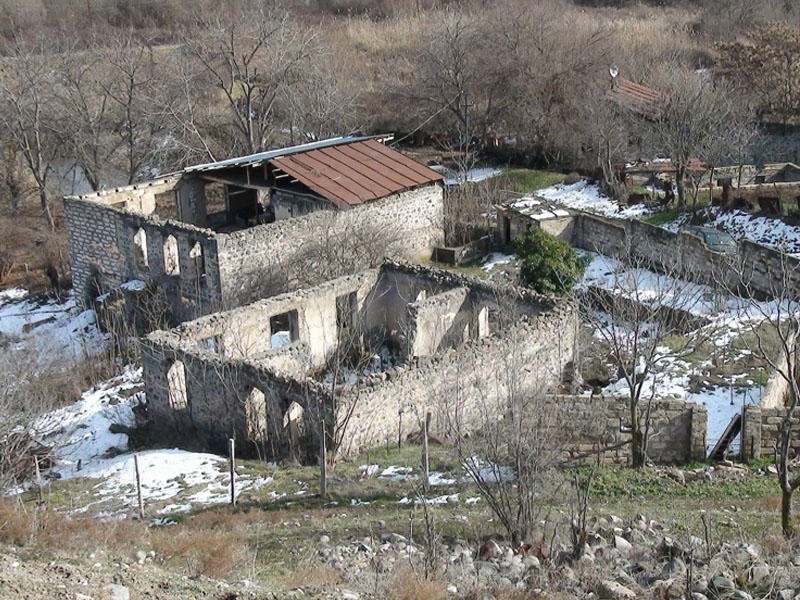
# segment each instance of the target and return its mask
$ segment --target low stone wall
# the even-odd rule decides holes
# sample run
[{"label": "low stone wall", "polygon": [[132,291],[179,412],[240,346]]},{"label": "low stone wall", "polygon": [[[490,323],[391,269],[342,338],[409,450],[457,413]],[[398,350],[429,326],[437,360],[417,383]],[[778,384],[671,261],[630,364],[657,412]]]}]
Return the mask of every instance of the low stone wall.
[{"label": "low stone wall", "polygon": [[[569,417],[569,423],[565,425],[564,437],[574,436],[569,442],[568,458],[603,464],[628,464],[631,459],[630,433],[625,429],[630,423],[629,401],[624,398],[592,398],[563,396],[554,399],[561,414]],[[658,464],[677,464],[705,460],[707,428],[707,408],[694,403],[676,400],[665,400],[652,403],[651,411],[650,438],[648,444],[648,457]]]},{"label": "low stone wall", "polygon": [[492,242],[491,237],[487,236],[471,242],[462,246],[454,247],[435,247],[431,256],[433,261],[454,266],[466,265],[476,261],[488,254],[492,246]]},{"label": "low stone wall", "polygon": [[739,289],[743,286],[749,291],[760,296],[771,298],[784,294],[788,286],[795,295],[800,289],[800,260],[776,250],[755,243],[745,239],[739,241],[737,258],[709,249],[698,236],[686,231],[674,232],[636,220],[612,219],[586,213],[575,215],[572,243],[575,247],[600,253],[611,257],[641,259],[653,268],[703,284],[718,283],[731,290]]},{"label": "low stone wall", "polygon": [[[768,408],[757,405],[746,405],[744,409],[742,431],[742,456],[744,460],[757,459],[763,457],[774,457],[779,439],[781,426],[787,412],[785,408]],[[791,423],[790,457],[800,456],[800,415],[795,415]]]}]

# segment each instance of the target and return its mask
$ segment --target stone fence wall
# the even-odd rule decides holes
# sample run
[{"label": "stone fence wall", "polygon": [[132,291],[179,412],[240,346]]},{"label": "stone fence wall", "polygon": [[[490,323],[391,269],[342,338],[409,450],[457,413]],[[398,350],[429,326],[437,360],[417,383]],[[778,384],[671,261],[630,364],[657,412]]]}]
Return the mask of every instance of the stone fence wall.
[{"label": "stone fence wall", "polygon": [[[570,420],[564,424],[565,436],[569,443],[568,458],[586,462],[599,462],[603,464],[627,464],[631,459],[630,433],[627,427],[630,423],[630,411],[628,399],[622,398],[595,398],[560,396],[553,399],[562,417]],[[707,417],[707,408],[694,403],[676,400],[664,400],[653,403],[651,410],[650,438],[648,444],[648,457],[658,464],[677,464],[704,460],[706,455]]]},{"label": "stone fence wall", "polygon": [[776,250],[742,239],[738,245],[738,256],[734,257],[709,249],[698,236],[686,231],[673,232],[638,220],[626,220],[612,219],[581,212],[575,218],[572,243],[576,247],[621,259],[640,260],[646,265],[669,274],[674,274],[701,284],[718,283],[730,290],[745,288],[753,294],[766,297],[775,297],[785,293],[787,289],[795,297],[800,289],[800,260]]},{"label": "stone fence wall", "polygon": [[[744,408],[742,430],[742,456],[744,460],[757,459],[763,457],[774,457],[780,435],[781,426],[787,413],[785,408],[767,408],[757,405],[746,405]],[[791,422],[790,456],[800,456],[800,415],[795,415]]]}]

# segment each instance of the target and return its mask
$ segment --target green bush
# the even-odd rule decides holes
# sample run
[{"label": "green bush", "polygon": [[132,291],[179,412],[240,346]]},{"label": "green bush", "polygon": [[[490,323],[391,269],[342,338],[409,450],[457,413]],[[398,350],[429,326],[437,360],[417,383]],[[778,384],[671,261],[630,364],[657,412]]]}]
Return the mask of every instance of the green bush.
[{"label": "green bush", "polygon": [[520,278],[523,285],[543,294],[561,294],[571,289],[580,278],[588,264],[588,258],[577,254],[575,250],[567,244],[538,228],[532,228],[522,236],[514,240],[514,247],[521,263]]}]

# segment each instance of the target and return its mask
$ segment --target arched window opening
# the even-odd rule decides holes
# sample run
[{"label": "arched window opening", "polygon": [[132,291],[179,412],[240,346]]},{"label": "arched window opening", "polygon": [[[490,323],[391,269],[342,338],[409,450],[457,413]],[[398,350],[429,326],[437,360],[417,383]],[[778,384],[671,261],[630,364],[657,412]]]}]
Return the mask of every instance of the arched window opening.
[{"label": "arched window opening", "polygon": [[164,261],[165,273],[168,275],[180,275],[180,267],[178,251],[178,244],[176,238],[170,234],[164,242]]},{"label": "arched window opening", "polygon": [[134,245],[134,253],[137,266],[144,268],[148,266],[147,245],[145,229],[139,228],[133,237]]},{"label": "arched window opening", "polygon": [[168,370],[167,377],[169,396],[169,403],[173,410],[182,410],[188,408],[188,400],[186,386],[186,380],[184,364],[180,361],[175,361]]},{"label": "arched window opening", "polygon": [[253,388],[247,397],[245,406],[246,414],[247,439],[252,442],[263,443],[268,439],[267,424],[266,399],[264,393],[257,388]]}]

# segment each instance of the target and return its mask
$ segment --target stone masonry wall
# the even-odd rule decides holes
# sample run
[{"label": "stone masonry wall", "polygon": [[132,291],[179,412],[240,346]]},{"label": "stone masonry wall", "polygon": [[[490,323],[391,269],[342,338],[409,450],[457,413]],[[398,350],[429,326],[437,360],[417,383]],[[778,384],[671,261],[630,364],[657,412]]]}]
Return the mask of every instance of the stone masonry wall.
[{"label": "stone masonry wall", "polygon": [[[429,258],[431,248],[443,242],[442,215],[442,188],[438,185],[431,185],[397,194],[341,212],[322,211],[301,217],[283,220],[221,236],[219,253],[223,300],[226,306],[235,306],[299,287],[297,283],[314,276],[313,271],[332,270],[332,256],[314,255],[325,242],[344,247],[330,252],[343,254],[352,264],[356,246],[374,244],[375,240],[361,238],[372,236],[384,236],[391,240],[387,253],[404,258]],[[356,270],[374,266],[383,256],[363,256],[363,264],[355,265]]]},{"label": "stone masonry wall", "polygon": [[[175,221],[161,219],[156,215],[145,215],[102,204],[90,199],[69,197],[64,199],[74,289],[77,301],[84,306],[92,301],[95,295],[116,289],[124,282],[134,279],[156,284],[171,292],[169,296],[174,321],[180,321],[210,312],[220,305],[221,292],[217,265],[218,261],[217,240],[213,232]],[[178,260],[178,274],[167,273],[165,244],[170,237],[174,238]],[[140,229],[144,232],[147,258],[146,263],[142,260],[134,239]]]},{"label": "stone masonry wall", "polygon": [[[732,268],[731,257],[708,248],[699,237],[688,232],[673,232],[636,220],[627,221],[611,219],[581,212],[576,218],[572,242],[576,247],[614,257],[639,257],[656,268],[668,273],[677,273],[690,280],[700,283],[720,282],[728,289],[736,289],[742,284],[755,294],[773,298],[784,293],[787,286],[791,288],[790,295],[796,296],[800,287],[800,260],[777,251],[746,240],[740,240],[738,246],[739,252],[737,269]],[[744,281],[739,281],[736,270],[741,269]]]},{"label": "stone masonry wall", "polygon": [[[570,420],[564,426],[578,438],[570,441],[569,457],[577,460],[605,464],[627,464],[631,458],[630,433],[621,430],[630,422],[629,402],[624,398],[559,397],[554,399],[558,406],[559,413]],[[653,403],[651,414],[651,431],[648,447],[648,456],[655,462],[661,464],[678,464],[706,459],[707,408],[694,403],[675,400],[665,400]]]},{"label": "stone masonry wall", "polygon": [[[787,411],[783,408],[767,408],[756,405],[745,405],[742,432],[742,455],[744,460],[757,459],[763,457],[773,457],[779,440],[780,428]],[[792,457],[800,456],[800,416],[796,415],[792,420],[792,431],[790,445],[790,453]]]},{"label": "stone masonry wall", "polygon": [[617,220],[584,213],[575,216],[576,221],[573,233],[572,244],[579,248],[617,258],[635,261],[641,260],[644,265],[666,273],[677,275],[698,283],[706,284],[718,281],[730,289],[736,289],[738,282],[731,276],[735,274],[731,267],[729,256],[709,249],[698,236],[685,231],[675,232],[637,220]]}]

